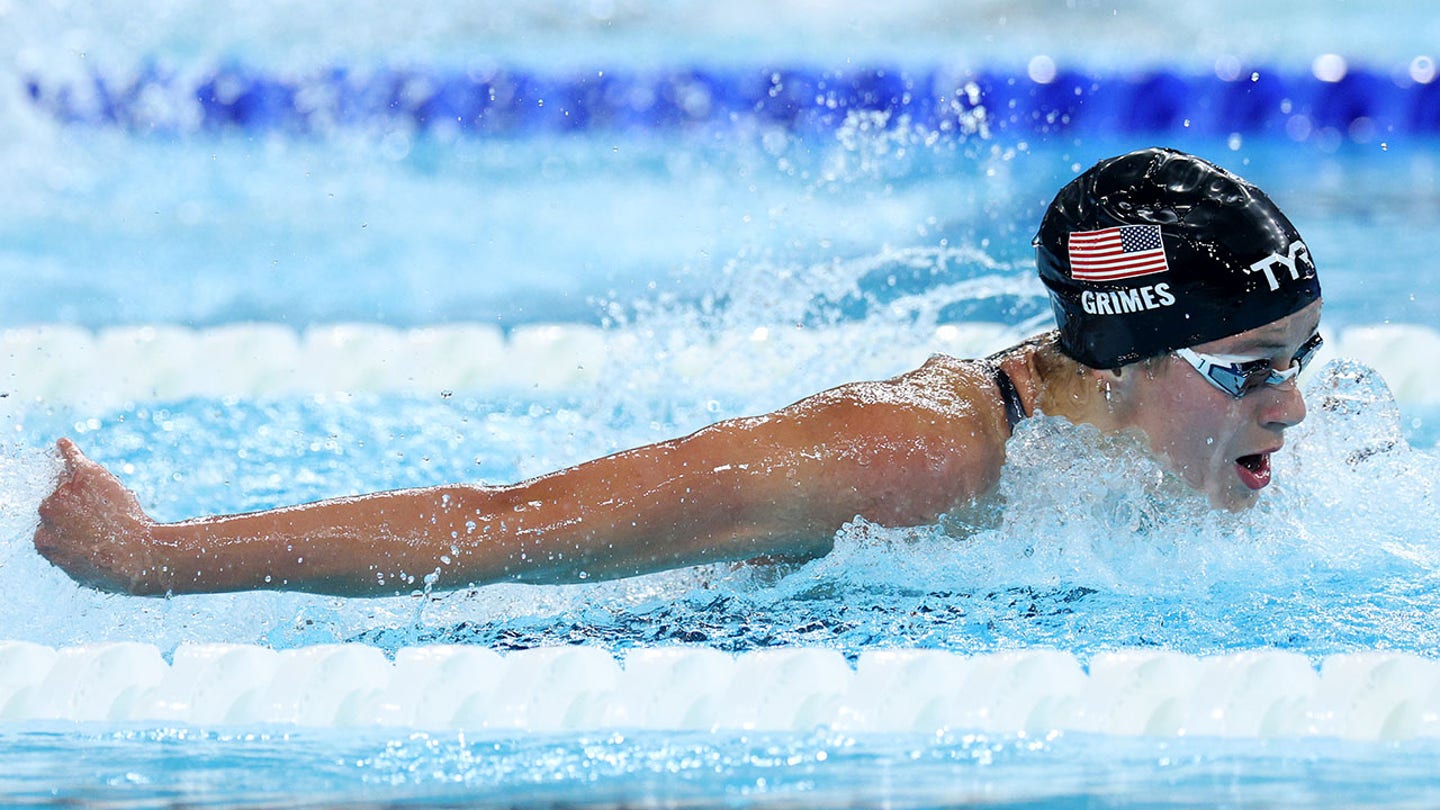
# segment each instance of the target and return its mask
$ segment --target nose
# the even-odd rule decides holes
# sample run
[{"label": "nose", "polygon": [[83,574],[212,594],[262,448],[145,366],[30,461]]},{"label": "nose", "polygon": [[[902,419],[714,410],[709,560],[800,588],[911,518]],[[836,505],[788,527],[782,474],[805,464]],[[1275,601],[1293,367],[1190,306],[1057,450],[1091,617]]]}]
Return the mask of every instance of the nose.
[{"label": "nose", "polygon": [[1305,401],[1294,379],[1277,386],[1267,386],[1266,399],[1259,414],[1262,424],[1268,427],[1278,427],[1282,429],[1295,426],[1304,420],[1307,413]]}]

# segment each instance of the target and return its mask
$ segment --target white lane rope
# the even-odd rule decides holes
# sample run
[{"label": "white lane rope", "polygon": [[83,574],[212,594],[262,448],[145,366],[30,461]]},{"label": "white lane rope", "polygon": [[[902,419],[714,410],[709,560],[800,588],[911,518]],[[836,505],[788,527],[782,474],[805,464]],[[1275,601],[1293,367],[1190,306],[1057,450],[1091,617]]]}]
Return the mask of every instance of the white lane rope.
[{"label": "white lane rope", "polygon": [[1253,737],[1332,737],[1365,741],[1440,736],[1440,661],[1406,653],[1376,651],[1328,656],[1318,668],[1297,652],[1262,649],[1205,657],[1152,649],[1117,650],[1094,655],[1085,667],[1069,652],[1036,648],[969,656],[934,650],[900,649],[864,652],[852,666],[837,650],[781,647],[732,655],[706,648],[668,647],[636,649],[617,655],[593,646],[544,647],[501,655],[481,646],[433,646],[402,649],[393,657],[361,644],[322,645],[280,651],[249,645],[181,644],[168,660],[155,645],[129,642],[55,648],[19,641],[0,643],[0,726],[34,720],[216,724],[272,724],[314,727],[393,727],[534,732],[616,729],[796,731],[824,727],[855,733],[964,731],[1040,735],[1056,731],[1125,735]]},{"label": "white lane rope", "polygon": [[[487,324],[455,324],[406,329],[370,324],[334,324],[298,330],[279,324],[243,323],[198,329],[164,325],[110,328],[98,332],[59,324],[0,330],[0,390],[13,405],[38,402],[102,407],[120,402],[199,397],[243,397],[346,393],[394,393],[434,395],[440,392],[562,392],[592,386],[616,357],[642,363],[661,352],[677,372],[695,371],[710,385],[748,390],[793,370],[808,355],[883,342],[915,357],[897,358],[894,353],[869,352],[890,364],[921,361],[929,351],[980,357],[1027,336],[1001,324],[942,325],[926,335],[880,333],[863,323],[806,330],[758,327],[736,334],[658,337],[640,331],[567,324],[522,326],[505,333]],[[1426,325],[1355,326],[1329,338],[1322,360],[1350,356],[1378,370],[1402,404],[1440,404],[1440,378],[1432,374],[1428,359],[1440,354],[1440,331]],[[900,368],[859,368],[857,375],[890,375]],[[733,366],[744,366],[746,373],[712,373]]]}]

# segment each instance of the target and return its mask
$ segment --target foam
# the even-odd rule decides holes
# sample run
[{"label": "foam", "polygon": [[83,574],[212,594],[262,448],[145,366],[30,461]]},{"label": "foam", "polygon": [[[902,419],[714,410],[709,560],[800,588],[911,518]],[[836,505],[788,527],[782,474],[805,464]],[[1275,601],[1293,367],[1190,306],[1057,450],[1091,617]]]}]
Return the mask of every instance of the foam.
[{"label": "foam", "polygon": [[[438,393],[577,392],[601,383],[611,365],[658,341],[639,331],[570,324],[528,325],[506,333],[485,324],[458,324],[405,329],[373,324],[330,324],[297,331],[278,324],[246,323],[196,329],[173,326],[116,327],[96,332],[58,324],[13,328],[0,332],[0,349],[7,366],[0,388],[14,404],[38,402],[103,407],[125,402],[206,397],[265,397],[344,393],[434,395]],[[858,323],[802,330],[751,328],[742,333],[721,333],[690,339],[681,335],[669,349],[672,372],[704,376],[704,385],[715,393],[748,392],[793,374],[805,358],[842,346],[862,345],[880,340],[916,345],[914,363],[931,350],[959,356],[982,356],[1026,336],[1013,327],[990,323],[941,325],[926,335],[877,334],[873,326]],[[1430,326],[1399,324],[1351,327],[1329,337],[1326,356],[1354,358],[1380,371],[1402,405],[1440,403],[1440,383],[1426,359],[1440,354],[1440,332]],[[888,375],[902,369],[859,366],[856,375]]]},{"label": "foam", "polygon": [[1327,352],[1331,357],[1340,356],[1359,360],[1379,371],[1399,403],[1435,404],[1440,401],[1440,388],[1428,359],[1440,356],[1440,331],[1428,326],[1405,324],[1386,324],[1350,328],[1342,333]]},{"label": "foam", "polygon": [[1202,657],[1155,649],[1123,649],[1096,654],[1086,667],[1070,652],[1041,648],[969,656],[928,649],[869,650],[852,665],[836,650],[799,647],[764,649],[733,655],[706,648],[665,647],[630,650],[619,655],[589,646],[540,647],[503,655],[468,645],[400,649],[393,659],[364,644],[329,644],[280,651],[250,645],[182,644],[168,663],[155,646],[127,641],[59,648],[0,641],[0,721],[38,720],[327,727],[385,727],[542,732],[611,729],[805,731],[825,726],[851,733],[935,732],[957,730],[1036,735],[1059,731],[1133,736],[1328,737],[1357,740],[1390,740],[1440,736],[1440,662],[1412,654],[1377,651],[1330,655],[1317,668],[1303,655],[1279,649],[1255,649]]}]

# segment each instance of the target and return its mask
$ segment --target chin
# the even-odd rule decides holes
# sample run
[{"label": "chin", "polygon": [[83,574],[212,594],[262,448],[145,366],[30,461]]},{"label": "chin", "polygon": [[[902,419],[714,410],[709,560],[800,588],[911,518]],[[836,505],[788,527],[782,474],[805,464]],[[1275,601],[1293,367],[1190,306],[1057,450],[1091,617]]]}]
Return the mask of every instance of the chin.
[{"label": "chin", "polygon": [[1250,509],[1258,503],[1260,495],[1259,490],[1246,490],[1242,492],[1217,492],[1213,491],[1209,493],[1209,499],[1212,506],[1217,509],[1237,513]]}]

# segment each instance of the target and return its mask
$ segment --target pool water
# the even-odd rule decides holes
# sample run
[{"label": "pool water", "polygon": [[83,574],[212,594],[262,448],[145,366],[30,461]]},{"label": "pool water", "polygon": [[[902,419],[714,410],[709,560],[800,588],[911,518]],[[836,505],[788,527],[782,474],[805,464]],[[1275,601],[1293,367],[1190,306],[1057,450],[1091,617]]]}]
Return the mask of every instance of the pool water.
[{"label": "pool water", "polygon": [[[171,4],[143,31],[120,9],[0,8],[16,60],[0,66],[5,185],[23,190],[0,203],[0,321],[8,363],[0,379],[0,638],[58,647],[141,640],[168,657],[184,644],[221,643],[293,650],[343,642],[399,651],[438,643],[505,651],[580,644],[616,653],[664,647],[736,653],[818,646],[853,662],[869,651],[921,648],[971,655],[1058,648],[1081,661],[1132,647],[1209,657],[1266,648],[1309,658],[1375,651],[1437,656],[1440,388],[1429,376],[1440,306],[1430,266],[1440,170],[1429,125],[1212,131],[1178,121],[1139,131],[1085,122],[982,128],[971,111],[937,123],[872,110],[786,121],[738,113],[683,123],[419,131],[379,104],[373,117],[318,125],[254,118],[209,125],[179,98],[222,73],[252,89],[336,69],[446,76],[474,62],[548,80],[585,72],[796,70],[807,77],[883,63],[914,77],[978,67],[1026,78],[1052,64],[1129,88],[1157,64],[1200,85],[1235,62],[1260,65],[1320,98],[1340,51],[1356,77],[1409,76],[1406,93],[1424,91],[1429,21],[1402,7],[1373,43],[1348,36],[1375,28],[1348,6],[1327,7],[1298,27],[1280,9],[1233,7],[1234,29],[1153,3],[1110,12],[1074,3],[1062,15],[1022,2],[967,12],[916,2],[910,19],[846,8],[825,16],[802,4],[739,4],[729,12],[634,2],[498,6],[488,17],[458,3],[399,20],[392,12]],[[157,518],[169,519],[459,480],[507,482],[787,403],[833,384],[900,373],[936,350],[974,356],[1046,328],[1048,311],[1028,241],[1053,189],[1098,158],[1156,141],[1191,149],[1237,170],[1278,198],[1323,266],[1327,350],[1304,383],[1311,417],[1292,432],[1262,506],[1240,517],[1211,513],[1135,449],[1054,420],[1027,421],[1013,439],[999,493],[1005,509],[904,531],[855,522],[824,559],[784,566],[711,566],[608,583],[429,590],[419,576],[410,596],[357,601],[277,593],[138,600],[81,590],[28,548],[35,507],[55,469],[44,448],[65,434],[120,474]],[[1434,801],[1433,740],[1274,739],[944,732],[759,731],[324,729],[261,723],[62,722],[32,719],[0,724],[0,794],[17,803],[214,804],[860,804],[1410,806]],[[169,82],[109,117],[55,101],[149,72]],[[1077,45],[1077,29],[1115,43],[1102,50]]]},{"label": "pool water", "polygon": [[557,806],[613,807],[656,804],[735,805],[766,803],[808,808],[843,805],[1037,807],[1227,806],[1239,796],[1268,807],[1359,806],[1423,806],[1432,794],[1434,744],[1359,746],[1331,741],[1142,740],[1075,736],[1033,740],[958,733],[928,738],[895,736],[860,739],[824,730],[806,734],[606,733],[579,736],[402,734],[348,731],[341,735],[302,730],[80,730],[51,728],[4,735],[8,764],[0,785],[17,805],[50,801],[57,783],[83,785],[68,797],[100,804],[124,795],[128,806],[169,806],[175,802],[241,806],[305,805],[295,786],[297,776],[328,804],[351,806]]}]

